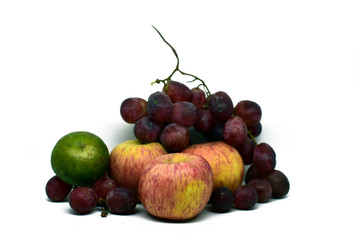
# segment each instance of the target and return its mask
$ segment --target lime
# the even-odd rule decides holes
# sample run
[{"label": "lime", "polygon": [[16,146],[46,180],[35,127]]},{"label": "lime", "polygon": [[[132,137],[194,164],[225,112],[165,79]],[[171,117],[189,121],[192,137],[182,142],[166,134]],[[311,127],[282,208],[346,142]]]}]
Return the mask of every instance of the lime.
[{"label": "lime", "polygon": [[63,181],[75,186],[84,186],[93,184],[97,180],[104,175],[108,168],[109,164],[109,150],[101,138],[91,133],[83,131],[69,133],[62,137],[56,144],[53,149],[51,156],[51,165],[57,176],[63,180]]}]

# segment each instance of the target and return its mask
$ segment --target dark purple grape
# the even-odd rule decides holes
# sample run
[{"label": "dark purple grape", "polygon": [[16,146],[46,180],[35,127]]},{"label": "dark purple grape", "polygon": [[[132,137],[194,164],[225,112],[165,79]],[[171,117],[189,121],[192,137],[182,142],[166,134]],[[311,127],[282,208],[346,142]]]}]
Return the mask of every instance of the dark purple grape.
[{"label": "dark purple grape", "polygon": [[247,128],[245,122],[238,116],[231,116],[225,123],[223,130],[223,136],[225,141],[230,145],[237,147],[242,146],[245,141],[247,137]]},{"label": "dark purple grape", "polygon": [[172,112],[172,103],[170,98],[167,94],[163,92],[157,91],[149,96],[148,100],[147,107],[148,116],[154,121],[158,123],[163,123],[167,121],[170,117]]},{"label": "dark purple grape", "polygon": [[253,126],[248,126],[248,130],[252,135],[253,137],[257,137],[261,134],[262,130],[262,125],[260,122],[258,123]]},{"label": "dark purple grape", "polygon": [[245,182],[246,184],[250,182],[251,180],[256,179],[263,178],[264,176],[260,174],[258,170],[255,167],[253,163],[247,170],[246,174],[245,175]]},{"label": "dark purple grape", "polygon": [[92,187],[95,191],[98,197],[98,203],[102,203],[105,202],[107,194],[112,190],[117,187],[117,185],[116,181],[110,178],[101,178],[97,180]]},{"label": "dark purple grape", "polygon": [[149,143],[157,141],[159,138],[162,130],[160,124],[159,124],[152,120],[147,116],[145,116],[137,121],[134,126],[134,134],[139,141],[144,144],[145,143]]},{"label": "dark purple grape", "polygon": [[95,191],[95,190],[90,187],[86,186],[81,186],[72,190],[69,197],[69,202],[70,206],[76,213],[81,215],[90,213],[93,210],[96,205],[97,201],[97,195]]},{"label": "dark purple grape", "polygon": [[133,98],[128,98],[123,101],[120,108],[120,113],[124,121],[128,123],[134,123],[141,118],[147,115],[147,101],[141,98],[135,97],[131,97]]},{"label": "dark purple grape", "polygon": [[169,83],[164,86],[163,91],[164,92],[168,95],[173,103],[180,101],[190,101],[192,96],[191,90],[185,85],[184,84],[177,81],[172,81],[172,79]]},{"label": "dark purple grape", "polygon": [[275,170],[267,176],[266,177],[265,179],[269,181],[272,187],[272,197],[275,198],[281,198],[288,194],[290,188],[290,184],[288,179],[285,174],[278,170]]},{"label": "dark purple grape", "polygon": [[254,142],[250,137],[246,137],[245,141],[244,142],[241,146],[236,147],[236,148],[240,154],[242,158],[245,165],[249,165],[253,163],[253,155],[255,147],[255,143]]},{"label": "dark purple grape", "polygon": [[258,195],[258,203],[263,203],[267,202],[270,198],[272,194],[272,189],[271,185],[268,180],[262,179],[252,179],[247,185],[254,188],[256,191]]},{"label": "dark purple grape", "polygon": [[229,211],[232,207],[234,202],[234,197],[230,189],[229,189],[225,187],[218,187],[220,188],[216,188],[212,193],[210,198],[210,202],[214,211],[219,212],[225,212]]},{"label": "dark purple grape", "polygon": [[116,188],[112,190],[107,194],[106,199],[106,205],[110,212],[114,214],[130,214],[135,208],[137,204],[138,200],[136,194],[132,190],[119,187],[116,187]]},{"label": "dark purple grape", "polygon": [[234,207],[238,209],[245,210],[249,210],[253,208],[258,201],[258,195],[256,190],[252,187],[247,185],[245,185],[237,187],[234,193]]},{"label": "dark purple grape", "polygon": [[190,134],[187,128],[177,123],[172,123],[168,125],[163,129],[163,130],[160,137],[160,141],[161,143],[168,152],[177,152],[181,151],[186,148],[189,144],[190,140]]},{"label": "dark purple grape", "polygon": [[238,102],[234,109],[234,114],[241,117],[247,125],[248,126],[253,126],[258,123],[259,123],[261,119],[262,113],[260,106],[256,103],[252,101],[248,100],[243,100],[239,102]]},{"label": "dark purple grape", "polygon": [[204,136],[210,141],[224,141],[223,133],[224,123],[219,121],[215,124],[215,125],[212,131],[210,132],[205,132]]},{"label": "dark purple grape", "polygon": [[253,158],[254,164],[259,173],[263,175],[266,175],[270,173],[275,169],[276,163],[276,156],[275,152],[271,146],[269,144],[265,143],[260,143],[255,147],[254,152],[254,156]]},{"label": "dark purple grape", "polygon": [[55,202],[59,202],[64,201],[69,194],[73,186],[65,182],[55,175],[51,178],[48,181],[46,185],[45,189],[47,196],[51,201]]},{"label": "dark purple grape", "polygon": [[204,91],[198,88],[195,88],[191,89],[192,96],[191,98],[191,102],[195,105],[198,110],[203,108],[207,101],[206,96]]},{"label": "dark purple grape", "polygon": [[197,112],[196,107],[193,103],[189,102],[182,101],[178,101],[178,102],[173,103],[172,107],[173,107],[172,113],[169,120],[169,123],[177,123],[184,126],[188,128],[192,126],[196,123],[197,119]]},{"label": "dark purple grape", "polygon": [[207,108],[205,109],[199,109],[197,112],[197,121],[194,126],[194,129],[201,132],[208,132],[212,131],[217,122],[217,120],[210,110]]},{"label": "dark purple grape", "polygon": [[210,96],[208,103],[209,108],[215,116],[215,117],[221,121],[225,121],[232,115],[233,111],[233,103],[231,99],[228,94],[222,91],[218,91]]}]

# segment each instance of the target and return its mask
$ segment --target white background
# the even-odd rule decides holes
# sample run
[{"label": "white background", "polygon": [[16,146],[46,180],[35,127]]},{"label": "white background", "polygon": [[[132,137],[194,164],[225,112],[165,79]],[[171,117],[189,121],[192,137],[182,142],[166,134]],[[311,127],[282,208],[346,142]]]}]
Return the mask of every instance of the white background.
[{"label": "white background", "polygon": [[[360,1],[306,1],[94,1],[14,1],[0,2],[0,33],[1,173],[1,233],[8,239],[17,239],[21,236],[55,239],[82,237],[86,239],[121,239],[128,238],[187,239],[216,237],[220,239],[311,239],[331,237],[339,239],[359,239],[358,225],[359,205],[359,147],[360,31]],[[180,58],[180,69],[204,79],[212,92],[226,91],[235,103],[246,98],[258,102],[263,110],[263,132],[259,140],[271,144],[277,153],[277,168],[288,176],[292,187],[287,198],[259,205],[252,211],[233,210],[225,214],[216,214],[207,209],[192,221],[185,223],[172,223],[153,219],[140,206],[134,215],[101,217],[99,212],[84,216],[73,215],[67,203],[52,203],[47,200],[44,189],[47,180],[54,175],[50,163],[50,155],[53,147],[59,138],[72,131],[83,130],[93,132],[104,140],[110,150],[122,141],[133,138],[132,126],[124,123],[119,114],[120,103],[126,98],[135,96],[147,99],[149,94],[162,88],[159,84],[151,87],[150,83],[158,78],[166,78],[176,65],[176,58],[150,25],[156,26],[177,51]]]}]

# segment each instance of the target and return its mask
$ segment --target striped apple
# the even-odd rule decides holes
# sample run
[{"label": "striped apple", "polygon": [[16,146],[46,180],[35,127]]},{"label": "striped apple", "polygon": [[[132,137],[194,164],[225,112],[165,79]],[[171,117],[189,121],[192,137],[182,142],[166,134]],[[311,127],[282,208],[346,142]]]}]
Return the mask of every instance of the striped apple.
[{"label": "striped apple", "polygon": [[241,156],[235,148],[226,143],[222,141],[218,141],[214,142],[210,142],[191,145],[181,152],[185,153],[189,153],[194,154],[201,156],[208,161],[212,168],[214,176],[214,184],[213,188],[214,190],[219,187],[227,187],[234,193],[237,187],[243,184],[242,183],[244,175],[244,164]]},{"label": "striped apple", "polygon": [[137,140],[129,140],[119,144],[112,150],[110,154],[109,173],[110,177],[121,187],[130,189],[137,193],[138,188],[138,184],[141,173],[147,163],[159,156],[163,155],[167,153],[163,146],[159,142],[154,142],[146,144],[142,144]]},{"label": "striped apple", "polygon": [[204,209],[210,198],[213,187],[213,173],[210,165],[205,159],[197,155],[182,153],[174,153],[161,156],[155,159],[145,167],[139,181],[139,194],[141,202],[147,211],[152,215],[160,218],[172,220],[187,220],[196,216]]}]

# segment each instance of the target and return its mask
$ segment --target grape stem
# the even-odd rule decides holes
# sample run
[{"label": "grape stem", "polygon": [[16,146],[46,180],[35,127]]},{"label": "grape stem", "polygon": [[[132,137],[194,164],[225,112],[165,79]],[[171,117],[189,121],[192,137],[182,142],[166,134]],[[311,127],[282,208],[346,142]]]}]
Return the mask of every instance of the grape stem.
[{"label": "grape stem", "polygon": [[182,74],[183,75],[188,76],[194,78],[193,80],[188,81],[188,83],[192,83],[193,82],[198,81],[202,82],[196,87],[198,88],[203,87],[205,91],[204,91],[207,97],[208,97],[212,94],[211,93],[209,89],[203,80],[196,76],[192,74],[187,73],[180,70],[179,67],[180,60],[176,51],[169,42],[165,40],[165,39],[156,27],[152,26],[160,36],[165,43],[171,48],[177,60],[177,63],[175,68],[171,74],[166,78],[162,80],[158,79],[150,84],[152,85],[155,83],[160,83],[160,82],[164,83],[165,86],[167,86],[172,79],[171,79],[176,72],[178,72]]},{"label": "grape stem", "polygon": [[257,143],[257,142],[255,138],[251,132],[252,131],[248,131],[248,134],[250,138],[251,138],[255,145],[256,147]]}]

